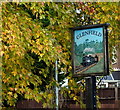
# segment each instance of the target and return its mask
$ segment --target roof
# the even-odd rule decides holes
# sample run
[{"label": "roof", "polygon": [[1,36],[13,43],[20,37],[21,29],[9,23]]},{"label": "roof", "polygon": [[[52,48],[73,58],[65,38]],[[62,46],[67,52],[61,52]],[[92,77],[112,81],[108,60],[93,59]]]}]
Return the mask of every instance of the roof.
[{"label": "roof", "polygon": [[120,71],[116,71],[112,72],[112,73],[114,80],[120,80]]},{"label": "roof", "polygon": [[105,76],[104,76],[102,80],[120,80],[120,71],[113,71],[112,74]]}]

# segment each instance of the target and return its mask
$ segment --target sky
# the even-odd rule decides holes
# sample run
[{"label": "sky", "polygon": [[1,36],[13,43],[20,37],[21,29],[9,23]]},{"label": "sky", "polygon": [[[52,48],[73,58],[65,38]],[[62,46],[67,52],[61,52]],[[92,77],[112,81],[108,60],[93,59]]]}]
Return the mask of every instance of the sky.
[{"label": "sky", "polygon": [[[74,33],[74,43],[75,41],[78,47],[80,45],[78,44],[83,44],[87,38],[88,40],[89,38],[89,42],[94,40],[94,41],[98,40],[98,42],[102,42],[103,41],[103,28],[101,27],[99,28],[86,29],[82,30],[75,30]],[[78,36],[81,32],[88,31],[91,30],[97,31],[101,33],[102,33],[102,36],[101,37],[94,35],[88,35],[81,37],[78,39],[76,38],[77,34]]]}]

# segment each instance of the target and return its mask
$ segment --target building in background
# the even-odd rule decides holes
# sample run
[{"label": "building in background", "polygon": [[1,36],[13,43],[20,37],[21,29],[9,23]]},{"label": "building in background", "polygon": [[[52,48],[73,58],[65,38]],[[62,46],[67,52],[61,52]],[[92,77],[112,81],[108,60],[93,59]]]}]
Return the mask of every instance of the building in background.
[{"label": "building in background", "polygon": [[[120,49],[117,50],[114,48],[113,58],[114,62],[112,65],[113,72],[111,73],[113,74],[108,75],[103,77],[99,85],[100,88],[110,88],[119,87],[120,89]],[[114,55],[117,55],[117,57],[114,57]]]}]

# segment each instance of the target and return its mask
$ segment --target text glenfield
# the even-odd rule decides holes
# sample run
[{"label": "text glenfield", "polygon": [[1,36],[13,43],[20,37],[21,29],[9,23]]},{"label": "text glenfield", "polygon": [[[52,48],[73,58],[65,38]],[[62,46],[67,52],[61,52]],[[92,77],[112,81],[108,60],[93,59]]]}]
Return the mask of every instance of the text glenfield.
[{"label": "text glenfield", "polygon": [[102,35],[100,32],[92,30],[87,30],[89,31],[85,31],[80,33],[75,37],[78,39],[84,36],[89,35],[95,35],[101,37]]}]

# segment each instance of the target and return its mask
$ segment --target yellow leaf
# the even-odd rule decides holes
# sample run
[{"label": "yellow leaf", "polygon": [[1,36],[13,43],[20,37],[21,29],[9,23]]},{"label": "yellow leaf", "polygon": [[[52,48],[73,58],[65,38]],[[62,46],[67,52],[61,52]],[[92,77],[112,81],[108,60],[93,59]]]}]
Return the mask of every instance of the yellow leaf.
[{"label": "yellow leaf", "polygon": [[12,95],[12,92],[8,92],[9,95]]},{"label": "yellow leaf", "polygon": [[48,94],[48,98],[50,99],[54,96],[52,94]]},{"label": "yellow leaf", "polygon": [[47,45],[45,49],[48,51],[49,49],[49,47]]},{"label": "yellow leaf", "polygon": [[115,20],[119,20],[120,18],[120,17],[116,16],[115,15]]},{"label": "yellow leaf", "polygon": [[42,53],[38,54],[42,57],[43,57],[44,53]]},{"label": "yellow leaf", "polygon": [[18,96],[15,92],[14,97],[14,98],[18,98],[16,97]]},{"label": "yellow leaf", "polygon": [[27,70],[23,68],[22,71],[23,74],[26,74]]},{"label": "yellow leaf", "polygon": [[69,95],[71,92],[72,91],[68,91]]},{"label": "yellow leaf", "polygon": [[73,96],[73,100],[77,100],[77,99],[76,95],[74,98]]},{"label": "yellow leaf", "polygon": [[14,77],[15,76],[17,75],[17,72],[15,71],[12,72]]},{"label": "yellow leaf", "polygon": [[74,95],[75,94],[71,94],[72,98]]},{"label": "yellow leaf", "polygon": [[4,51],[1,51],[0,56],[2,57],[4,53]]},{"label": "yellow leaf", "polygon": [[103,6],[102,9],[102,10],[107,11],[108,10],[108,6],[107,8]]},{"label": "yellow leaf", "polygon": [[9,57],[10,56],[6,54],[5,57],[5,59],[8,59]]},{"label": "yellow leaf", "polygon": [[72,90],[74,90],[74,88],[72,87],[69,88]]},{"label": "yellow leaf", "polygon": [[86,82],[84,81],[86,80],[82,80],[82,83]]},{"label": "yellow leaf", "polygon": [[38,48],[40,51],[43,50],[44,46],[42,45],[38,45]]}]

